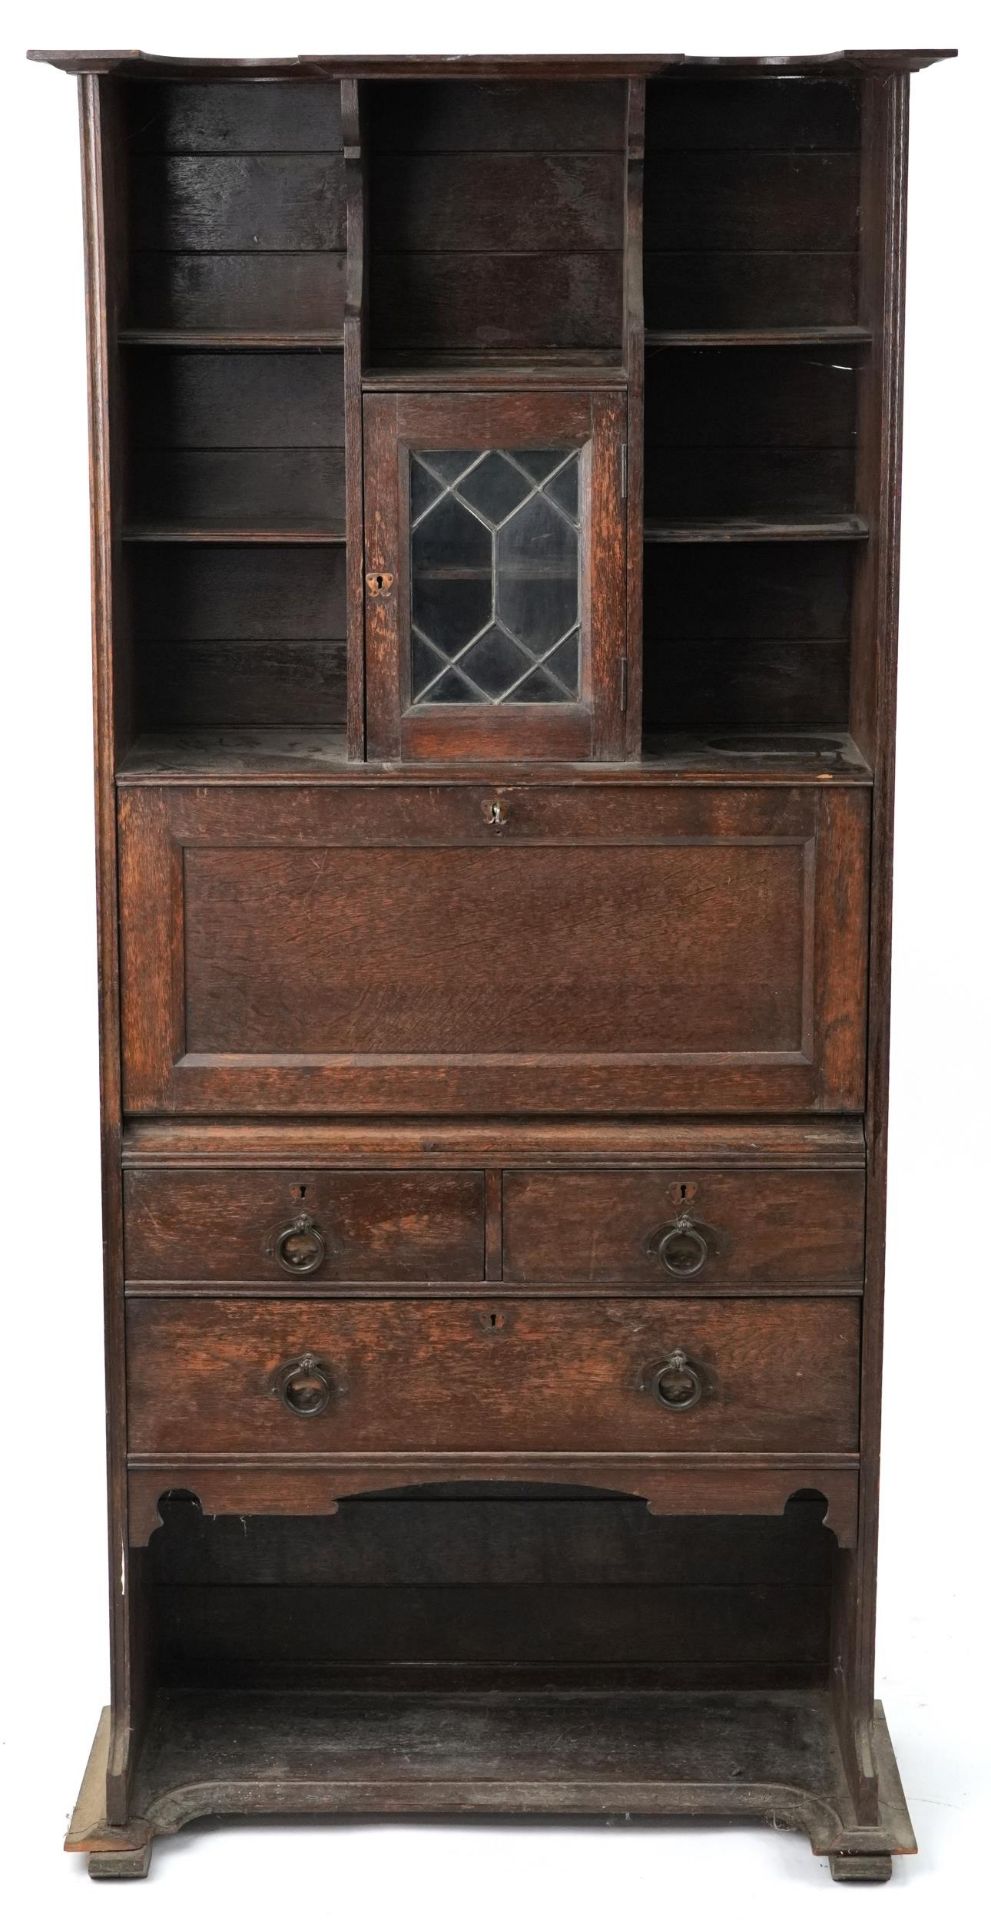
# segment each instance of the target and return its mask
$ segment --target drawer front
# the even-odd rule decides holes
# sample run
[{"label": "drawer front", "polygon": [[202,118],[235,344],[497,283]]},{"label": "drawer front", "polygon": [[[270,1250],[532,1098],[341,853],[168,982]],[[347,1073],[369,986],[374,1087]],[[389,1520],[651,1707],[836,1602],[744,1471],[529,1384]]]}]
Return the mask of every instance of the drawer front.
[{"label": "drawer front", "polygon": [[325,788],[276,789],[130,789],[121,796],[121,951],[125,1106],[132,1112],[551,1113],[858,1110],[863,1094],[867,796],[858,790],[758,789]]},{"label": "drawer front", "polygon": [[716,1171],[687,1168],[674,1177],[671,1171],[506,1172],[503,1190],[504,1283],[599,1290],[610,1285],[730,1292],[757,1288],[791,1293],[862,1289],[864,1253],[864,1175],[855,1171]]},{"label": "drawer front", "polygon": [[390,1287],[480,1283],[484,1277],[484,1178],[479,1172],[299,1171],[275,1169],[195,1171],[129,1170],[124,1177],[125,1271],[128,1290],[174,1288],[317,1292],[354,1285]]},{"label": "drawer front", "polygon": [[132,1455],[464,1451],[850,1452],[857,1447],[859,1304],[856,1300],[694,1301],[664,1301],[253,1301],[132,1299],[127,1306],[129,1448]]}]

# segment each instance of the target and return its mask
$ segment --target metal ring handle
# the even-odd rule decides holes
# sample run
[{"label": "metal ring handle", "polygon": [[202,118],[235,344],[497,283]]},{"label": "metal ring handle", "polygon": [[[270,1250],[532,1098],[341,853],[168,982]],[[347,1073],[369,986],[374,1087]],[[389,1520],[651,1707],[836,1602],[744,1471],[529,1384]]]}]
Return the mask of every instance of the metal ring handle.
[{"label": "metal ring handle", "polygon": [[281,1231],[276,1239],[274,1249],[276,1259],[284,1271],[294,1277],[312,1274],[321,1266],[326,1256],[327,1248],[325,1237],[310,1215],[303,1213]]},{"label": "metal ring handle", "polygon": [[286,1363],[278,1372],[272,1390],[288,1411],[301,1418],[317,1417],[326,1411],[330,1403],[333,1391],[331,1379],[320,1361],[311,1353],[307,1352]]},{"label": "metal ring handle", "polygon": [[[667,1229],[659,1239],[649,1243],[650,1250],[655,1252],[669,1274],[677,1278],[691,1278],[697,1276],[706,1263],[709,1252],[709,1243],[687,1215],[682,1215]],[[687,1260],[673,1260],[670,1255],[677,1242],[688,1242],[695,1254]]]},{"label": "metal ring handle", "polygon": [[[703,1389],[702,1377],[697,1368],[690,1364],[684,1351],[678,1348],[670,1354],[665,1362],[652,1376],[651,1385],[655,1396],[661,1405],[670,1411],[679,1412],[686,1411],[697,1405],[701,1398]],[[672,1397],[669,1383],[677,1378],[688,1383],[688,1391]]]}]

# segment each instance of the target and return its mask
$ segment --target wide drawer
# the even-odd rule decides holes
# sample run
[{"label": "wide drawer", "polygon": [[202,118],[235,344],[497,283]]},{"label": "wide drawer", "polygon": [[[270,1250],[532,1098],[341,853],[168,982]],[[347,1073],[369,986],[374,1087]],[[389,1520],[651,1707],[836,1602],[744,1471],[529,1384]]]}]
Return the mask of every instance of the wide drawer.
[{"label": "wide drawer", "polygon": [[526,1450],[790,1453],[853,1452],[858,1438],[859,1303],[855,1300],[701,1301],[680,1299],[594,1301],[373,1301],[131,1300],[127,1306],[128,1424],[130,1455],[355,1453],[426,1449],[449,1452]]},{"label": "wide drawer", "polygon": [[864,1175],[856,1171],[716,1171],[686,1167],[675,1179],[670,1171],[506,1172],[503,1188],[503,1280],[509,1285],[597,1288],[614,1285],[721,1292],[755,1288],[792,1293],[862,1288],[864,1252]]},{"label": "wide drawer", "polygon": [[632,1113],[857,1111],[863,1104],[868,794],[848,789],[437,788],[131,788],[120,796],[122,1027],[124,1105],[131,1113]]},{"label": "wide drawer", "polygon": [[276,1291],[374,1285],[391,1287],[479,1283],[484,1278],[484,1176],[470,1171],[352,1171],[225,1168],[205,1171],[130,1169],[124,1176],[125,1271],[129,1290],[181,1287]]}]

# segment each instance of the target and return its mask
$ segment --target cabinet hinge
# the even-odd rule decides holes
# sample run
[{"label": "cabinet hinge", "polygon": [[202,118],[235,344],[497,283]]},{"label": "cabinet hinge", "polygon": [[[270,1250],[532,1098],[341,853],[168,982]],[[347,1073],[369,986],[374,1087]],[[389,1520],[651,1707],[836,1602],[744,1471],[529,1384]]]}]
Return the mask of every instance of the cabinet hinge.
[{"label": "cabinet hinge", "polygon": [[628,444],[623,442],[620,449],[620,472],[621,497],[625,502],[628,492]]},{"label": "cabinet hinge", "polygon": [[620,712],[625,714],[628,706],[628,658],[625,654],[620,661]]}]

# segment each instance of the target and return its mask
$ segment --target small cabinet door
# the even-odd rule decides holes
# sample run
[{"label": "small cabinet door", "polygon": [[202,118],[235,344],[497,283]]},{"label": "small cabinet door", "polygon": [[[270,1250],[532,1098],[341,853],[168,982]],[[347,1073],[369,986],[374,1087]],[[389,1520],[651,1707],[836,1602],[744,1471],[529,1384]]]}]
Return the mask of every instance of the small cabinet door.
[{"label": "small cabinet door", "polygon": [[368,754],[371,758],[612,759],[622,754],[626,659],[623,458],[626,402],[618,395],[565,392],[537,394],[369,395],[364,402],[366,710]]},{"label": "small cabinet door", "polygon": [[125,1104],[132,1112],[464,1114],[856,1111],[863,1101],[868,795],[862,790],[656,788],[600,781],[593,789],[519,782],[402,785],[350,779],[326,786],[133,788],[123,791],[120,811],[122,1008]]}]

